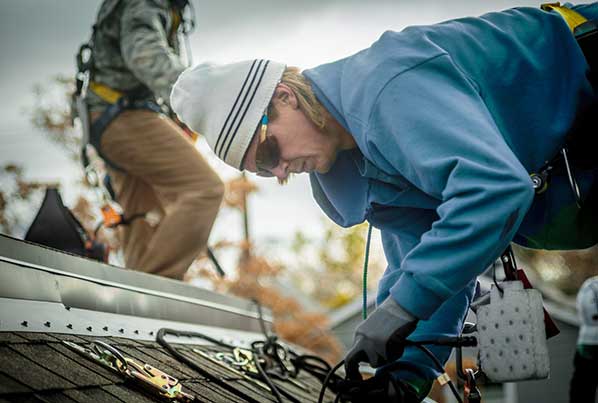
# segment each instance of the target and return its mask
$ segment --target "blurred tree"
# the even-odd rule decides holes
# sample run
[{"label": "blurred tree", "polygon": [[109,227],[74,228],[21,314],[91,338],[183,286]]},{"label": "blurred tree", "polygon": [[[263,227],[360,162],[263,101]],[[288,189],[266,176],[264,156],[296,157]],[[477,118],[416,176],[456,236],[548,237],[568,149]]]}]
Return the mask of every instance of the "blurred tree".
[{"label": "blurred tree", "polygon": [[6,234],[19,237],[24,235],[30,222],[33,217],[32,211],[41,203],[45,187],[52,184],[27,180],[24,176],[22,167],[12,164],[8,164],[0,168],[0,232]]},{"label": "blurred tree", "polygon": [[[198,262],[188,273],[190,278],[200,276],[210,279],[217,290],[257,301],[262,305],[270,309],[273,315],[274,330],[282,339],[304,347],[316,353],[331,363],[337,362],[340,358],[342,351],[340,344],[330,331],[327,317],[322,313],[306,311],[296,299],[287,296],[277,280],[281,274],[287,270],[284,265],[273,263],[265,257],[256,254],[254,245],[251,240],[249,234],[248,220],[244,218],[244,237],[239,243],[223,242],[213,245],[213,249],[234,248],[238,250],[238,263],[234,273],[227,273],[227,278],[223,279],[215,275],[213,271],[207,265],[207,259]],[[248,209],[248,196],[258,189],[244,174],[226,183],[226,190],[224,202],[227,207],[237,210],[246,218]]]},{"label": "blurred tree", "polygon": [[[62,75],[54,76],[51,81],[45,84],[36,84],[33,89],[35,100],[31,108],[26,110],[34,127],[39,129],[46,134],[49,139],[63,148],[71,159],[79,162],[81,157],[81,129],[78,121],[73,122],[71,118],[70,106],[71,96],[75,89],[73,80]],[[83,180],[83,173],[81,170],[81,177]]]},{"label": "blurred tree", "polygon": [[[366,240],[368,224],[364,223],[350,228],[342,228],[330,221],[325,219],[323,240],[311,240],[299,231],[295,235],[292,250],[295,255],[292,274],[294,280],[304,292],[329,309],[334,309],[342,306],[361,295],[363,284],[363,266],[365,255]],[[368,268],[368,290],[375,290],[379,279],[384,269],[385,261],[378,247],[379,243],[374,241],[371,245],[374,253],[370,253]]]},{"label": "blurred tree", "polygon": [[588,278],[592,276],[598,275],[598,245],[582,250],[560,251],[536,250],[520,247],[515,245],[514,250],[518,259],[520,267],[532,270],[534,274],[547,284],[570,296],[574,296],[583,282]]}]

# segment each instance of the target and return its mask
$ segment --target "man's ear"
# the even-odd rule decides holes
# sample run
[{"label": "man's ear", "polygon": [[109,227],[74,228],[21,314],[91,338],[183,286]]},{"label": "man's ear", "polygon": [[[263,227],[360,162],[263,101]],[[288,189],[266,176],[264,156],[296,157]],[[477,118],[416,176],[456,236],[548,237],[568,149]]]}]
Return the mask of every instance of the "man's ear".
[{"label": "man's ear", "polygon": [[294,91],[284,83],[279,83],[274,93],[273,100],[281,105],[290,105],[294,108],[298,107],[297,106],[297,100]]}]

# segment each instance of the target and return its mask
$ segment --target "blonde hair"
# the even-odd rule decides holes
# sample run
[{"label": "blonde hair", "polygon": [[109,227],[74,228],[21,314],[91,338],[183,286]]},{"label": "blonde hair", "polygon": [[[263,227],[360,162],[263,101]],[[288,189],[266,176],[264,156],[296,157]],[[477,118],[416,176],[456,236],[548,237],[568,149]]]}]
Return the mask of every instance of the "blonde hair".
[{"label": "blonde hair", "polygon": [[[326,121],[326,116],[325,109],[317,99],[309,82],[301,73],[298,67],[286,67],[280,82],[285,84],[292,89],[296,96],[300,108],[314,125],[320,129],[324,129]],[[269,119],[274,120],[277,116],[277,112],[271,103],[268,108]]]}]

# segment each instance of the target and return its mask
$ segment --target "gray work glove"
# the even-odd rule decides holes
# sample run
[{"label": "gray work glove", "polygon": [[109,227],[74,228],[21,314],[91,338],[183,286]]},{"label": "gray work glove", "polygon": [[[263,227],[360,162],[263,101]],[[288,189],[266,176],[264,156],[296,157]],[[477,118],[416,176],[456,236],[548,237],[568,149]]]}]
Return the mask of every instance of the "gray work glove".
[{"label": "gray work glove", "polygon": [[353,345],[345,357],[345,371],[347,375],[347,379],[360,380],[359,362],[368,362],[372,367],[376,368],[401,357],[404,348],[403,341],[415,330],[418,319],[401,308],[390,296],[362,323],[356,329]]}]

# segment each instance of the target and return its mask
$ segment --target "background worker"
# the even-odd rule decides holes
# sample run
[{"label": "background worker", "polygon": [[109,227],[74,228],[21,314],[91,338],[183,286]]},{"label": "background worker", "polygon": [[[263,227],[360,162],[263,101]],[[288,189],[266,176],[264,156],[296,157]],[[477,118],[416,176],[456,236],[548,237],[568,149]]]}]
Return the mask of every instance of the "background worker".
[{"label": "background worker", "polygon": [[574,360],[574,370],[569,390],[570,402],[595,402],[598,385],[598,377],[596,376],[598,367],[598,275],[586,280],[578,292],[576,302],[578,314],[581,323]]},{"label": "background worker", "polygon": [[[417,340],[459,335],[474,290],[476,279],[514,240],[529,246],[564,249],[586,247],[597,243],[597,231],[582,231],[592,220],[577,220],[587,209],[578,209],[566,173],[555,165],[547,188],[535,199],[530,173],[538,172],[557,155],[575,121],[598,100],[588,78],[589,66],[565,19],[556,13],[534,8],[520,8],[428,26],[410,27],[401,32],[386,32],[370,48],[338,61],[300,72],[275,61],[257,60],[220,66],[204,64],[183,72],[170,95],[173,108],[182,121],[203,134],[218,157],[233,167],[284,180],[292,173],[309,172],[314,198],[329,217],[342,226],[349,227],[365,221],[380,229],[388,267],[379,284],[377,308],[357,329],[353,345],[344,360],[349,379],[360,379],[358,364],[366,361],[376,368],[401,356],[400,342],[406,338]],[[403,368],[393,374],[410,393],[391,385],[377,401],[392,400],[400,393],[409,395],[409,401],[422,400],[438,373],[429,358],[411,346],[402,355]],[[593,169],[575,169],[581,189],[581,203],[586,202],[597,172]],[[598,5],[575,7],[588,18],[598,17]],[[442,363],[449,358],[450,348],[431,347]]]},{"label": "background worker", "polygon": [[172,85],[185,67],[180,58],[179,30],[181,29],[186,0],[105,0],[100,8],[90,44],[91,52],[90,80],[86,98],[92,121],[91,139],[108,166],[117,202],[123,207],[125,219],[150,212],[160,216],[159,224],[153,225],[145,219],[134,219],[130,224],[121,226],[125,263],[130,268],[181,280],[192,261],[204,250],[223,195],[223,183],[197,150],[187,134],[172,120],[162,112],[167,106]]}]

